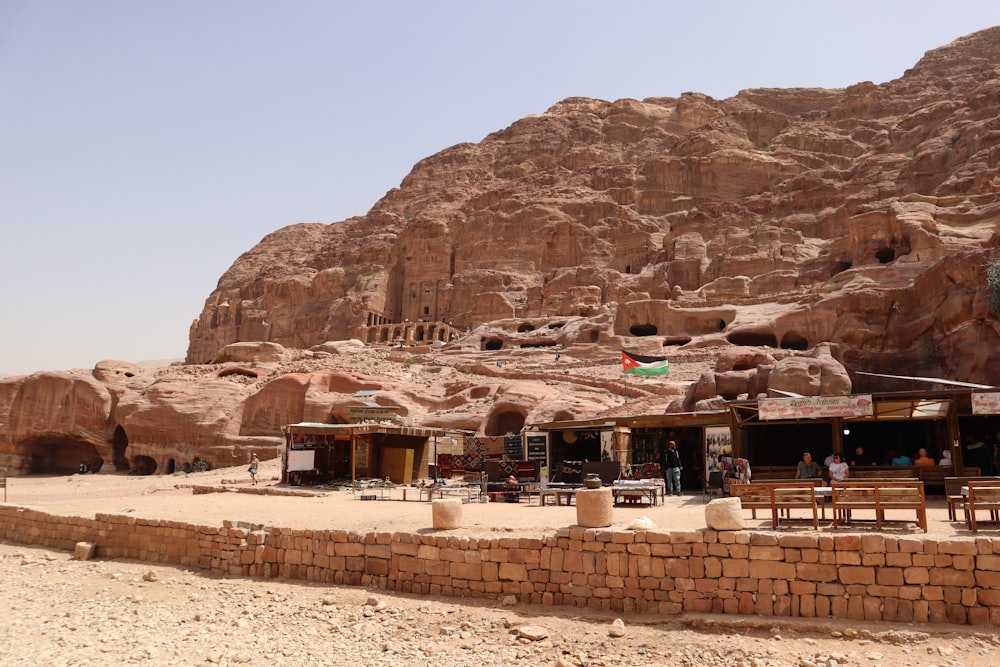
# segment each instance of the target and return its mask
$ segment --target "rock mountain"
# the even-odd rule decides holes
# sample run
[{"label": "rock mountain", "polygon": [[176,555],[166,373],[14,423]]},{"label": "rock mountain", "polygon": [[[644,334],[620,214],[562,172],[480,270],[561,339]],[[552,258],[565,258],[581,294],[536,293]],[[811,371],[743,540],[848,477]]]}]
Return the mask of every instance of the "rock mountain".
[{"label": "rock mountain", "polygon": [[990,28],[929,52],[900,78],[883,84],[864,82],[845,89],[749,89],[722,101],[700,94],[610,102],[572,97],[472,144],[457,145],[423,160],[365,215],[332,224],[297,224],[269,235],[226,270],[191,329],[186,366],[149,370],[110,360],[89,371],[46,373],[0,381],[0,464],[19,470],[61,470],[85,455],[115,467],[165,470],[201,458],[220,465],[243,460],[249,448],[271,453],[282,422],[343,420],[359,389],[374,392],[375,401],[400,405],[409,421],[503,433],[529,422],[621,412],[623,400],[617,349],[671,356],[670,381],[632,386],[633,411],[686,410],[778,388],[812,394],[899,388],[856,371],[927,375],[1000,385],[1000,322],[990,308],[986,269],[1000,258],[1000,28]]},{"label": "rock mountain", "polygon": [[388,192],[367,215],[337,223],[292,225],[268,236],[226,271],[191,330],[188,363],[209,363],[229,342],[267,340],[298,349],[346,338],[368,339],[372,313],[383,321],[441,321],[486,332],[494,323],[523,319],[535,331],[553,317],[589,317],[594,323],[558,338],[558,344],[592,343],[653,348],[711,343],[805,349],[829,341],[848,370],[912,370],[983,382],[1000,377],[1000,358],[968,352],[998,344],[997,320],[987,312],[985,267],[996,255],[1000,237],[997,169],[1000,153],[1000,28],[992,28],[930,52],[900,78],[884,84],[860,83],[846,89],[750,89],[724,101],[689,92],[678,97],[609,102],[582,98],[565,99],[540,116],[525,118],[475,144],[460,144],[419,162],[398,188]]}]

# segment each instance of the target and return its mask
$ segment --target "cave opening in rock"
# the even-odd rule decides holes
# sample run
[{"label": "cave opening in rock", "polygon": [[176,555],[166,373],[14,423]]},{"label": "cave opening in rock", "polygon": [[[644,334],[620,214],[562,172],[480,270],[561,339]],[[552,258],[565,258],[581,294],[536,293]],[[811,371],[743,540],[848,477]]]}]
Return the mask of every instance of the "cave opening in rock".
[{"label": "cave opening in rock", "polygon": [[157,465],[156,461],[152,457],[143,455],[137,455],[132,458],[132,464],[130,472],[141,475],[153,475],[156,471]]},{"label": "cave opening in rock", "polygon": [[782,337],[780,346],[782,349],[801,350],[805,350],[809,347],[807,339],[795,332],[788,332]]},{"label": "cave opening in rock", "polygon": [[415,341],[423,341],[425,336],[424,326],[418,326],[415,330]]},{"label": "cave opening in rock", "polygon": [[895,251],[891,248],[882,248],[875,253],[876,259],[882,264],[887,264],[891,262],[895,259]]},{"label": "cave opening in rock", "polygon": [[776,336],[773,333],[767,332],[732,332],[726,338],[733,345],[745,346],[778,347]]},{"label": "cave opening in rock", "polygon": [[115,430],[112,437],[113,464],[116,471],[127,471],[130,467],[126,456],[126,452],[128,445],[128,439],[127,434],[122,426],[118,425]]},{"label": "cave opening in rock", "polygon": [[503,349],[503,341],[500,339],[488,339],[483,341],[483,350],[488,351],[495,351]]},{"label": "cave opening in rock", "polygon": [[520,348],[524,349],[527,348],[536,348],[555,347],[557,343],[549,341],[544,342],[525,343],[520,345]]},{"label": "cave opening in rock", "polygon": [[687,337],[666,337],[662,343],[663,347],[674,346],[682,346],[687,344],[691,342],[693,338]]},{"label": "cave opening in rock", "polygon": [[167,474],[172,474],[175,472],[176,466],[175,460],[172,458],[167,461]]},{"label": "cave opening in rock", "polygon": [[257,372],[253,370],[241,367],[234,367],[225,369],[219,372],[217,376],[218,378],[222,378],[236,375],[245,377],[256,380],[260,376]]},{"label": "cave opening in rock", "polygon": [[524,426],[525,416],[517,411],[508,410],[498,411],[489,416],[485,430],[485,434],[489,436],[500,436],[510,433],[519,433]]},{"label": "cave opening in rock", "polygon": [[45,474],[66,475],[83,471],[96,472],[102,467],[103,461],[94,444],[80,439],[62,436],[44,436],[26,439],[16,447],[17,453],[30,461],[30,474]]},{"label": "cave opening in rock", "polygon": [[534,326],[531,324],[526,322],[519,325],[517,329],[517,333],[524,333],[529,332],[534,330]]},{"label": "cave opening in rock", "polygon": [[565,324],[565,322],[553,322],[548,325],[549,330],[550,329],[557,329],[562,328]]},{"label": "cave opening in rock", "polygon": [[725,330],[727,326],[727,324],[725,320],[720,320],[719,323],[719,330],[720,332]]},{"label": "cave opening in rock", "polygon": [[630,327],[629,332],[631,336],[654,336],[658,334],[658,329],[656,326],[649,323],[643,324],[635,324]]},{"label": "cave opening in rock", "polygon": [[848,261],[839,261],[833,263],[833,275],[841,272],[846,271],[852,268],[852,263]]},{"label": "cave opening in rock", "polygon": [[586,342],[595,343],[599,342],[600,334],[599,330],[595,329],[590,329],[583,338],[584,338]]}]

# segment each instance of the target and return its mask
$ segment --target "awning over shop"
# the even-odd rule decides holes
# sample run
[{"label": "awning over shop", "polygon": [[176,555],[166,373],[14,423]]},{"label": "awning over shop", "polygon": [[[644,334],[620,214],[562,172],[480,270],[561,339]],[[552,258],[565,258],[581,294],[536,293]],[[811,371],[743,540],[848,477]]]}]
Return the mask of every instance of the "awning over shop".
[{"label": "awning over shop", "polygon": [[297,423],[282,426],[284,433],[319,435],[330,435],[348,437],[352,435],[379,434],[387,434],[428,438],[437,436],[442,437],[447,435],[452,431],[428,427],[403,426],[399,425],[375,423],[360,424]]},{"label": "awning over shop", "polygon": [[874,413],[870,419],[879,420],[943,419],[947,417],[952,401],[947,399],[931,399],[923,400],[915,399],[913,400],[885,400],[877,402],[874,406]]}]

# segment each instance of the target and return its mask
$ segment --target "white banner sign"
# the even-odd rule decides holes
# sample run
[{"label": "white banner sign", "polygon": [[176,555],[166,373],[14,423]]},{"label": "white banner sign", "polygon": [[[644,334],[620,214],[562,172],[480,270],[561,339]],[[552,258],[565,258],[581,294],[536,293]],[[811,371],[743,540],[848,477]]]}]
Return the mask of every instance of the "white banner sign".
[{"label": "white banner sign", "polygon": [[758,415],[760,420],[827,418],[832,417],[856,417],[873,416],[873,404],[871,395],[857,395],[855,396],[760,399],[758,403]]},{"label": "white banner sign", "polygon": [[1000,414],[1000,392],[981,393],[973,392],[971,397],[972,403],[972,413],[978,415],[991,415]]}]

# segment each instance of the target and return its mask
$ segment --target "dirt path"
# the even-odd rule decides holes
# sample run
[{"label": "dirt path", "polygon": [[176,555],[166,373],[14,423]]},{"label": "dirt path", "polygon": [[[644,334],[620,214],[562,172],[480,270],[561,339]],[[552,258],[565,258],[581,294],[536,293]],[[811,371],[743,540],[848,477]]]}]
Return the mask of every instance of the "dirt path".
[{"label": "dirt path", "polygon": [[[95,475],[15,478],[9,481],[8,502],[63,515],[92,516],[96,513],[126,512],[137,517],[167,519],[207,525],[221,525],[225,519],[279,527],[393,532],[425,530],[431,526],[430,504],[414,500],[417,491],[410,489],[403,503],[401,488],[392,492],[393,501],[362,502],[349,490],[331,490],[312,497],[265,496],[240,493],[193,494],[189,486],[225,484],[232,488],[250,488],[249,478],[243,466],[187,475],[155,476]],[[464,527],[453,534],[475,536],[541,536],[576,523],[576,509],[572,506],[539,506],[536,497],[527,503],[472,503],[463,505]],[[617,506],[614,511],[615,528],[626,528],[635,518],[648,517],[660,529],[689,530],[704,528],[705,498],[699,493],[669,498],[661,505]],[[966,534],[963,526],[948,521],[943,498],[929,499],[929,535]],[[262,462],[260,470],[264,488],[277,485],[279,466],[276,460]],[[912,523],[890,529],[892,533],[918,537],[923,535]],[[769,527],[769,518],[747,522],[752,527]],[[914,515],[911,511],[898,517]]]}]

